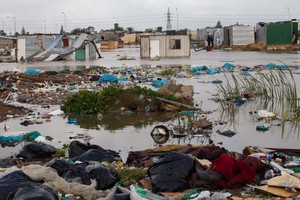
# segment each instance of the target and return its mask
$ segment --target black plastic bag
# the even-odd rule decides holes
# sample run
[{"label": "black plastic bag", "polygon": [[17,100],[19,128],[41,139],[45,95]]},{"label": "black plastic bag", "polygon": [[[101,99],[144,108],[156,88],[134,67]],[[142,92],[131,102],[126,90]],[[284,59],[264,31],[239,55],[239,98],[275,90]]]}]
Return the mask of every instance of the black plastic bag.
[{"label": "black plastic bag", "polygon": [[15,171],[9,174],[8,174],[1,179],[0,180],[0,200],[7,200],[10,193],[15,193],[20,187],[37,186],[41,186],[41,183],[39,182],[34,181],[27,176],[24,172],[20,171]]},{"label": "black plastic bag", "polygon": [[14,195],[10,195],[9,200],[58,200],[58,197],[57,192],[49,188],[44,188],[37,186],[31,186],[27,187],[22,187],[18,189]]},{"label": "black plastic bag", "polygon": [[80,141],[74,140],[76,141],[72,141],[69,146],[68,151],[69,157],[72,158],[76,156],[78,156],[87,151],[91,149],[97,149],[104,150],[104,149],[97,145],[92,145],[88,143],[89,144],[81,143]]},{"label": "black plastic bag", "polygon": [[85,169],[85,164],[83,163],[79,163],[81,164],[75,164],[70,166],[68,171],[63,175],[63,178],[69,182],[72,182],[74,180],[79,179],[81,180],[77,182],[79,182],[86,185],[90,185],[91,183],[90,177],[88,172]]},{"label": "black plastic bag", "polygon": [[91,149],[87,151],[78,156],[72,158],[73,161],[80,161],[85,162],[92,161],[96,161],[100,162],[100,163],[105,161],[109,162],[118,161],[122,161],[119,155],[116,156],[115,153],[111,153],[111,151],[107,151],[102,149]]},{"label": "black plastic bag", "polygon": [[54,154],[56,149],[55,148],[54,146],[40,142],[30,142],[24,146],[16,156],[17,158],[21,157],[25,159],[26,159],[45,158],[50,157]]},{"label": "black plastic bag", "polygon": [[105,190],[111,188],[116,184],[118,180],[117,175],[117,173],[110,170],[103,166],[102,166],[98,168],[93,170],[90,172],[90,176],[91,178],[96,180],[97,183],[96,188],[98,190]]},{"label": "black plastic bag", "polygon": [[61,176],[66,173],[69,169],[69,167],[70,167],[68,162],[64,159],[54,159],[52,160],[46,164],[46,167],[50,167],[56,170],[59,176]]},{"label": "black plastic bag", "polygon": [[152,165],[148,170],[148,174],[150,178],[152,185],[154,193],[161,192],[177,192],[182,191],[190,187],[189,183],[190,177],[195,171],[194,163],[194,159],[189,155],[184,154],[176,152],[171,152],[164,155],[160,161]]}]

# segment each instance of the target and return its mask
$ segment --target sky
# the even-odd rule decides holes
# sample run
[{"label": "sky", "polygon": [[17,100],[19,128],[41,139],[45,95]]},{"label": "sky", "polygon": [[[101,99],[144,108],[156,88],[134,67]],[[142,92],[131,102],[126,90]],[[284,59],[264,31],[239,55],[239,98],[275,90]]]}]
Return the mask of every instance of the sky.
[{"label": "sky", "polygon": [[4,30],[7,34],[21,31],[23,26],[26,32],[33,33],[58,33],[63,25],[68,32],[76,28],[86,28],[90,26],[94,27],[96,31],[109,29],[113,29],[115,23],[124,28],[131,27],[136,31],[144,31],[144,29],[162,27],[166,31],[167,23],[167,13],[170,8],[172,30],[186,29],[195,30],[211,26],[215,26],[220,19],[222,26],[229,26],[237,23],[254,26],[259,22],[274,22],[300,18],[300,0],[0,0],[0,30]]}]

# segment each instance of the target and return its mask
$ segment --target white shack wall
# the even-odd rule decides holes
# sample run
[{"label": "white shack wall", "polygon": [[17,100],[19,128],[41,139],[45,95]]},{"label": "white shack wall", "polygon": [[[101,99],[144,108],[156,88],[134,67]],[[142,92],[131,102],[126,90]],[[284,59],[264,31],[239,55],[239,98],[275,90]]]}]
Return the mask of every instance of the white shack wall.
[{"label": "white shack wall", "polygon": [[[143,58],[150,58],[150,41],[153,40],[159,40],[159,57],[163,58],[168,57],[189,57],[190,55],[190,39],[188,35],[152,35],[148,36],[141,36],[141,40],[140,57]],[[181,49],[171,49],[170,46],[170,40],[173,39],[180,39],[181,41]]]}]

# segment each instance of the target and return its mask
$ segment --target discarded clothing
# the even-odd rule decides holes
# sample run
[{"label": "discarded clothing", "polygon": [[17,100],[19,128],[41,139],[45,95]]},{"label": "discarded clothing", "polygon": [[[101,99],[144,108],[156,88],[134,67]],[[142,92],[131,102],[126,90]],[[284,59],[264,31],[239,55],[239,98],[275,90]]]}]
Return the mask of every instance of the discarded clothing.
[{"label": "discarded clothing", "polygon": [[235,185],[240,184],[248,184],[253,183],[255,175],[256,175],[255,170],[247,163],[243,161],[237,160],[234,158],[226,154],[222,154],[219,158],[212,161],[212,165],[211,170],[221,173],[224,177],[213,184],[217,187],[228,188]]}]

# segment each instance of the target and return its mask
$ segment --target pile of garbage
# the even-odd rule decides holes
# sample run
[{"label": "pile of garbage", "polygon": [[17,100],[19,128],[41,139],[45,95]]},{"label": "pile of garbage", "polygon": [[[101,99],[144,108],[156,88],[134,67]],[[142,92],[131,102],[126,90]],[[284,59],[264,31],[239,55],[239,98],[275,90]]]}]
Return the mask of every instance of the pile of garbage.
[{"label": "pile of garbage", "polygon": [[[55,148],[48,143],[32,141],[26,144],[14,158],[10,157],[0,160],[0,199],[26,199],[30,198],[51,199],[120,199],[217,199],[260,198],[264,199],[268,197],[292,198],[299,195],[300,183],[300,152],[295,150],[266,150],[255,147],[246,147],[242,153],[230,152],[223,148],[213,145],[205,146],[183,145],[167,145],[141,151],[133,151],[129,152],[126,162],[122,161],[119,153],[113,150],[104,149],[97,145],[88,143],[82,143],[76,140],[71,142],[64,157],[57,157]],[[23,166],[17,165],[21,160],[27,162]],[[40,164],[33,162],[44,159]]]}]

